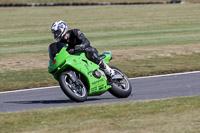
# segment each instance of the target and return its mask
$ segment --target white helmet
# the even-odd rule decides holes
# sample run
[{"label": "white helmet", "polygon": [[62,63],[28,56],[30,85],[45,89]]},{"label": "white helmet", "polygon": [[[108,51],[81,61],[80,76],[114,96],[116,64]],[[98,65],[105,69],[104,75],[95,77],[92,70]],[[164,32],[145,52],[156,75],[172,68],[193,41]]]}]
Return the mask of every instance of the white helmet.
[{"label": "white helmet", "polygon": [[51,27],[51,31],[54,35],[54,39],[55,39],[59,42],[65,35],[67,33],[68,29],[67,25],[64,21],[60,20],[61,21],[57,21],[53,23]]}]

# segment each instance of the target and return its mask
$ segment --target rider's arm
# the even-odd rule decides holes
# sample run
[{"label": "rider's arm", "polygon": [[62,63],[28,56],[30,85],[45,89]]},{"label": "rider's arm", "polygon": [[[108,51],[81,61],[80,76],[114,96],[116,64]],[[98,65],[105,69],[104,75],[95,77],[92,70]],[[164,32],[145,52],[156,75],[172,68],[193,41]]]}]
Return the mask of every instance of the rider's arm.
[{"label": "rider's arm", "polygon": [[79,29],[75,29],[74,32],[74,33],[81,42],[81,44],[76,46],[75,49],[75,50],[79,51],[83,51],[87,48],[90,47],[90,42],[89,41],[85,36]]}]

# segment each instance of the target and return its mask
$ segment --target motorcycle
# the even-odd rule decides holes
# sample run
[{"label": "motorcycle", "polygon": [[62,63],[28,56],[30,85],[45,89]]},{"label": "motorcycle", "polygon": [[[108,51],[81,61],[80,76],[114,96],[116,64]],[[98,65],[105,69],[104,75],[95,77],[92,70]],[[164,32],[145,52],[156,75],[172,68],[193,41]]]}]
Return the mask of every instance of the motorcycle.
[{"label": "motorcycle", "polygon": [[[105,74],[103,70],[100,69],[98,65],[87,59],[84,52],[77,52],[74,54],[69,54],[67,50],[68,44],[65,44],[59,51],[54,49],[49,49],[50,55],[49,65],[48,68],[48,72],[53,75],[54,78],[58,81],[61,88],[64,93],[72,100],[78,102],[82,102],[86,100],[88,96],[98,96],[108,91],[113,95],[118,98],[124,98],[128,97],[131,93],[132,89],[132,87],[128,78],[121,70],[115,67],[110,67],[115,71],[115,75],[111,78],[110,76]],[[99,54],[99,58],[101,58],[107,65],[109,62],[112,58],[112,53],[109,51]]]}]

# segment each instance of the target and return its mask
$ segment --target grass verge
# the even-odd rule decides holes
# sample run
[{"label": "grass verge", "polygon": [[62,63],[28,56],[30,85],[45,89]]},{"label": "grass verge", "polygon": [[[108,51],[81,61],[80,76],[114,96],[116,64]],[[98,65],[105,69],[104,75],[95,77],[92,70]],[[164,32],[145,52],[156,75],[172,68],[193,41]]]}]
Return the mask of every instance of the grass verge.
[{"label": "grass verge", "polygon": [[[173,73],[178,72],[182,72],[199,70],[200,66],[200,55],[198,54],[195,54],[191,55],[173,55],[169,57],[155,57],[147,59],[136,59],[132,60],[129,58],[125,58],[124,56],[124,59],[120,61],[111,62],[110,65],[115,66],[119,68],[128,75],[128,77],[148,76],[152,75],[161,74]],[[2,88],[0,91],[5,91],[30,88],[39,87],[58,85],[57,81],[47,72],[47,69],[43,69],[23,70],[18,72],[14,71],[10,71],[5,73],[1,73],[0,79],[0,85]],[[183,65],[186,64],[188,65]]]},{"label": "grass verge", "polygon": [[16,72],[17,71],[11,71],[7,73],[2,73],[0,79],[1,79],[0,81],[1,91],[17,90],[20,89],[30,88],[43,87],[55,85],[58,85],[57,81],[53,79],[53,76],[49,75],[47,69],[36,69],[32,70],[28,70]]},{"label": "grass verge", "polygon": [[1,0],[0,3],[4,4],[11,3],[73,3],[71,2],[76,3],[89,3],[104,2],[167,2],[165,1],[169,2],[171,0],[17,0],[19,1],[13,0]]},{"label": "grass verge", "polygon": [[145,132],[154,133],[166,132],[169,133],[200,133],[200,126],[199,128],[200,121],[200,103],[199,105],[200,96],[196,96],[192,97],[187,97],[159,100],[136,102],[131,102],[115,103],[95,105],[89,105],[74,107],[62,107],[51,109],[46,109],[30,111],[26,111],[9,113],[0,113],[0,129],[2,133],[20,132],[21,133],[29,132],[46,133],[52,133],[56,132],[65,133],[80,133],[78,132],[87,133],[104,133],[105,131],[108,133],[120,133],[124,132],[129,133],[135,132],[140,133],[147,133]]}]

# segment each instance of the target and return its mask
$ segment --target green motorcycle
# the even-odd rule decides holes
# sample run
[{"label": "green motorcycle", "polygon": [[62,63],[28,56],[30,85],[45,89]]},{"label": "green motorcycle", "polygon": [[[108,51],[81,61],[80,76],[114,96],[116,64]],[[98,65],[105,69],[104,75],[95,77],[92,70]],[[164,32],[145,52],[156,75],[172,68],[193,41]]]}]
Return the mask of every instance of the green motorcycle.
[{"label": "green motorcycle", "polygon": [[[116,97],[121,98],[125,98],[129,96],[131,94],[132,88],[128,78],[124,73],[117,68],[115,67],[110,67],[115,71],[115,75],[112,78],[107,75],[100,69],[98,65],[94,63],[87,59],[84,52],[76,52],[76,53],[72,55],[67,52],[67,48],[68,46],[67,44],[63,47],[62,47],[58,54],[56,50],[53,51],[54,55],[55,56],[50,56],[50,58],[48,69],[49,73],[51,73],[54,77],[59,83],[62,90],[71,100],[78,102],[82,102],[86,100],[88,96],[97,96],[102,94],[108,91],[113,95]],[[112,58],[112,53],[110,51],[99,54],[99,58],[101,58],[107,65],[109,62]],[[48,50],[51,51],[50,55],[52,54],[52,50]]]}]

